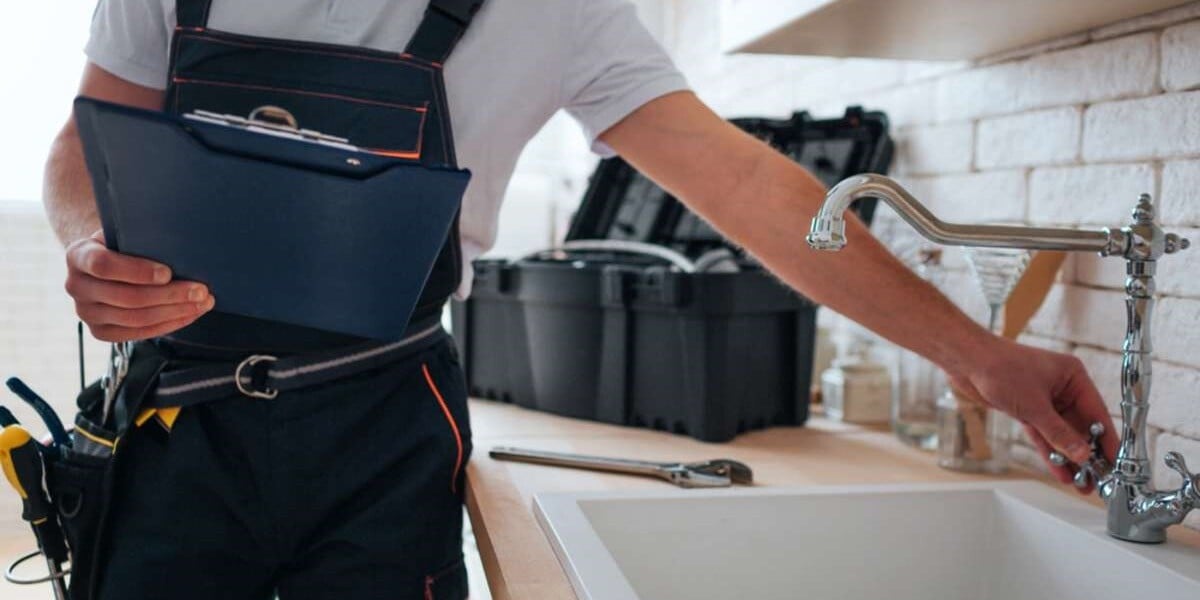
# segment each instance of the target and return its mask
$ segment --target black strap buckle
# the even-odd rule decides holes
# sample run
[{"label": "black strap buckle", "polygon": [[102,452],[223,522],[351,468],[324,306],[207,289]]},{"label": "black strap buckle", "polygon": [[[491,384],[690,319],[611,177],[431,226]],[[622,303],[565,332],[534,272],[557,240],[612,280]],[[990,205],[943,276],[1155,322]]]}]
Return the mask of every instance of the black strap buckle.
[{"label": "black strap buckle", "polygon": [[430,4],[430,8],[456,21],[464,27],[469,24],[471,20],[482,4],[484,0],[431,0]]}]

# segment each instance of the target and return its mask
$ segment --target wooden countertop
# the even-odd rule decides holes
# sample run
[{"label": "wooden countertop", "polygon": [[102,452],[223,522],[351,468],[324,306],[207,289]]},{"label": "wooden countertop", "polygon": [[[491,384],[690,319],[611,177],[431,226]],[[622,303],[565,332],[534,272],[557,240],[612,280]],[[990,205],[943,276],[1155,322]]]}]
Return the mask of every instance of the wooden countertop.
[{"label": "wooden countertop", "polygon": [[475,449],[468,470],[468,509],[493,597],[497,600],[572,600],[576,598],[566,576],[531,510],[535,492],[658,489],[668,484],[652,479],[500,461],[488,458],[488,449],[501,445],[655,460],[698,460],[726,457],[744,461],[753,468],[757,486],[955,481],[1032,478],[1033,474],[1022,469],[1000,478],[955,473],[937,468],[933,455],[906,446],[883,428],[861,427],[815,418],[804,428],[776,428],[745,434],[726,444],[709,444],[676,435],[564,418],[489,401],[472,400],[471,415]]}]

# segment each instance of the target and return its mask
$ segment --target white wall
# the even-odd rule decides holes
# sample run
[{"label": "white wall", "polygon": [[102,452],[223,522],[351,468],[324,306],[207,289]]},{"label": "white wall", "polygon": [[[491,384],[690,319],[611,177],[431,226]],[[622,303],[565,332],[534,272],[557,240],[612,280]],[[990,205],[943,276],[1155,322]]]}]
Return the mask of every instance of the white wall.
[{"label": "white wall", "polygon": [[67,119],[84,59],[82,51],[95,2],[72,0],[55,2],[0,2],[0,200],[33,200],[40,195],[41,167],[54,134]]},{"label": "white wall", "polygon": [[[1200,242],[1200,47],[1200,2],[1096,30],[1086,35],[971,64],[721,54],[718,49],[720,3],[674,0],[667,43],[701,97],[727,116],[750,114],[784,115],[799,107],[832,117],[850,103],[885,110],[891,117],[898,150],[892,173],[944,218],[967,221],[1010,221],[1095,228],[1124,225],[1138,193],[1149,192],[1159,199],[1160,218],[1170,229]],[[1156,364],[1150,439],[1160,486],[1178,479],[1161,465],[1161,455],[1172,449],[1200,458],[1200,328],[1200,253],[1195,249],[1161,260],[1159,289],[1163,296],[1155,323]],[[1078,254],[1070,259],[1047,302],[1022,339],[1027,343],[1074,353],[1087,365],[1115,416],[1119,400],[1120,348],[1124,332],[1123,262]],[[959,256],[949,260],[955,269],[949,294],[975,316],[984,317],[978,293]],[[895,245],[915,236],[887,207],[879,209],[876,234]],[[1027,447],[1018,454],[1025,463],[1040,464]],[[1193,515],[1188,523],[1200,528],[1200,515]]]}]

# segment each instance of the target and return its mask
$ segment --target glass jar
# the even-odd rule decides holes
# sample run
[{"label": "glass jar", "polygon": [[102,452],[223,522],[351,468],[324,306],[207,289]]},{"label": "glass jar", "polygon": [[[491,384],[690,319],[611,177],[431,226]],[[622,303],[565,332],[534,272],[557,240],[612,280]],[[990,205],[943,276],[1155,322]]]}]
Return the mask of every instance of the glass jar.
[{"label": "glass jar", "polygon": [[[939,395],[945,387],[945,376],[936,365],[917,354],[900,347],[896,360],[896,390],[891,409],[892,428],[898,438],[907,444],[927,450],[935,450],[938,445],[937,407]],[[922,248],[916,254],[915,273],[935,287],[941,288],[946,275],[942,266],[942,250],[938,248]]]},{"label": "glass jar", "polygon": [[1008,467],[1011,440],[1012,424],[1011,419],[1002,413],[957,394],[948,385],[939,399],[937,409],[938,431],[938,463],[941,467],[958,471],[977,473],[1004,473]]},{"label": "glass jar", "polygon": [[945,377],[941,370],[923,357],[901,348],[897,350],[896,365],[896,389],[891,408],[891,422],[893,431],[901,441],[909,445],[926,450],[935,450],[938,445],[937,402],[939,393],[945,386]]}]

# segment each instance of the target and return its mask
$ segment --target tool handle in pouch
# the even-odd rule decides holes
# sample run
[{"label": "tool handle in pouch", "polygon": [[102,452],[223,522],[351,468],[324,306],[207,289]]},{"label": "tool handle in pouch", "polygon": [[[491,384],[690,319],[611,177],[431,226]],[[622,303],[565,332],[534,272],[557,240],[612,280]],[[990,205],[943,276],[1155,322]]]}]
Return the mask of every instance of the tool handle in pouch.
[{"label": "tool handle in pouch", "polygon": [[22,499],[23,507],[22,518],[30,523],[37,538],[38,547],[47,558],[59,563],[67,561],[67,548],[54,510],[43,488],[43,469],[42,456],[37,446],[38,442],[21,425],[11,424],[0,430],[0,466],[10,484]]},{"label": "tool handle in pouch", "polygon": [[24,502],[22,518],[30,523],[37,524],[50,518],[54,514],[51,505],[43,490],[43,469],[41,455],[36,446],[37,442],[32,437],[29,432],[19,425],[9,425],[0,431],[0,462],[6,478]]}]

